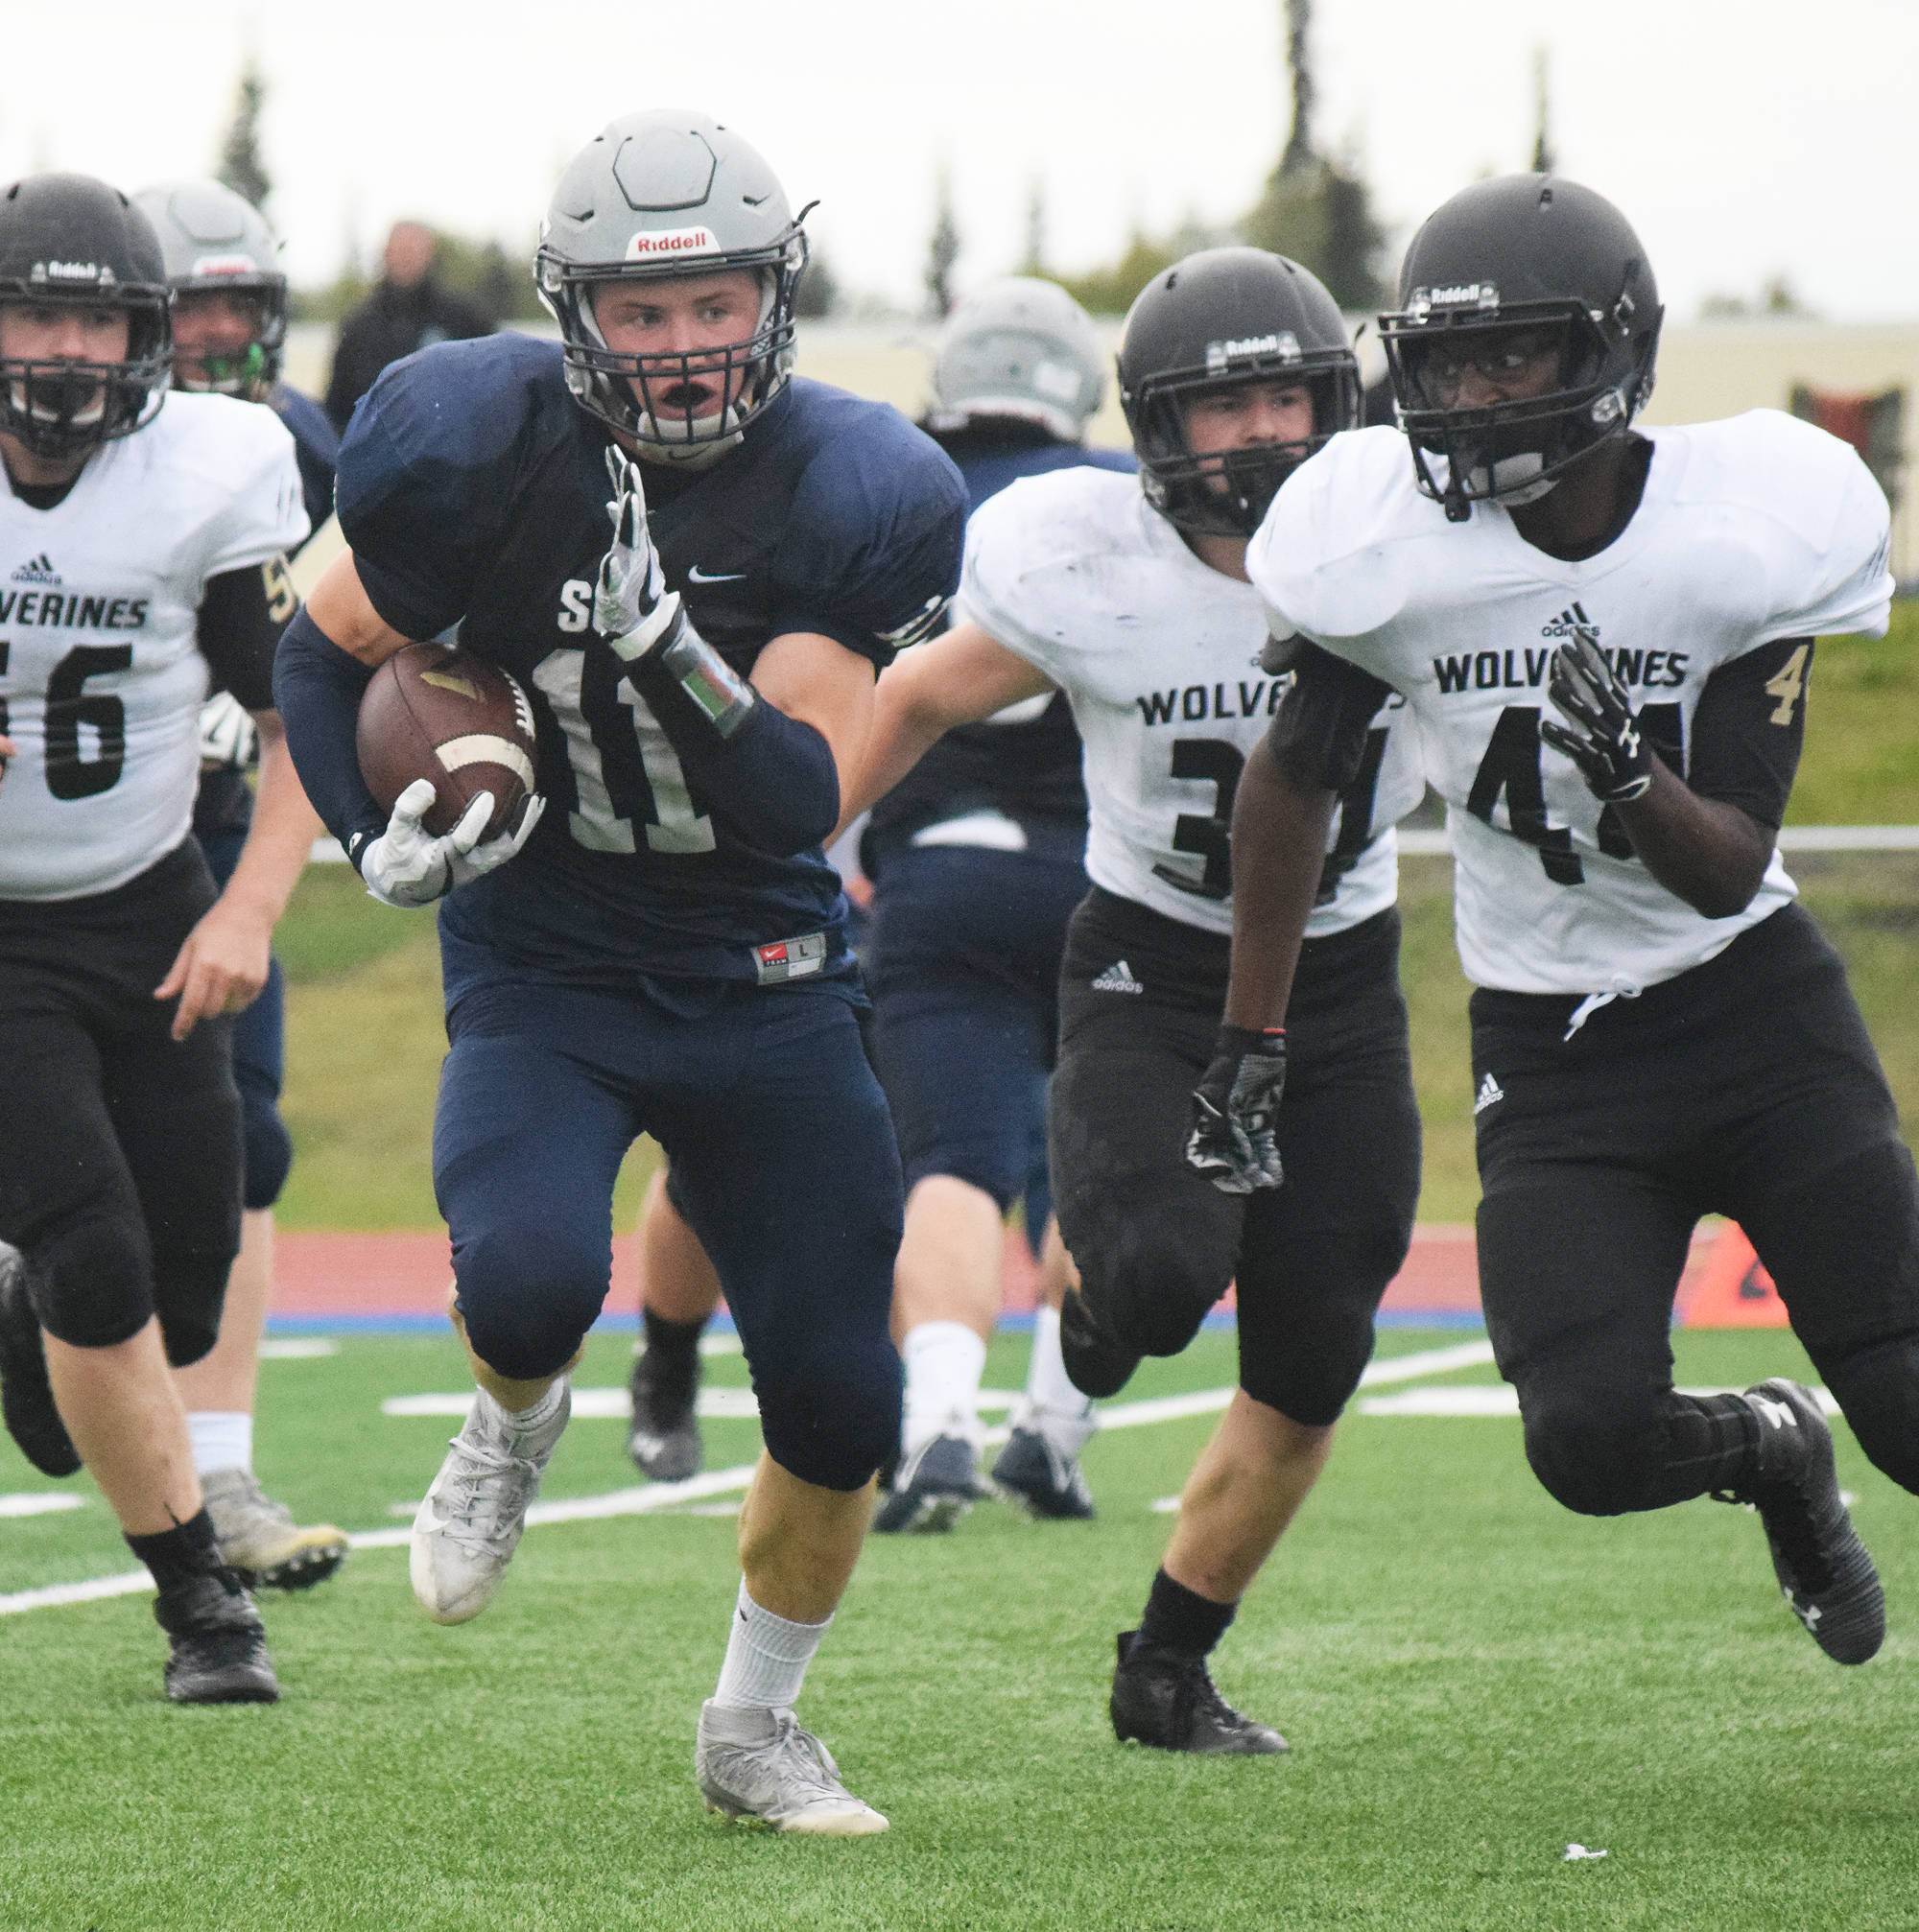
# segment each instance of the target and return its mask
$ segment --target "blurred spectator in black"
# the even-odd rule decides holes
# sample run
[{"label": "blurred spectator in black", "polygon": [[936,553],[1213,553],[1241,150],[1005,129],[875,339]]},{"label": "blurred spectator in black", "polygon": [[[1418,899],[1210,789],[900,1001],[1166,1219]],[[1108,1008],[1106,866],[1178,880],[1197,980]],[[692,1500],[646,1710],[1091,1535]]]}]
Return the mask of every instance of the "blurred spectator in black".
[{"label": "blurred spectator in black", "polygon": [[433,231],[418,222],[403,221],[393,225],[383,250],[384,274],[366,300],[342,324],[325,397],[325,411],[343,433],[357,402],[388,365],[436,342],[483,336],[491,332],[491,321],[477,305],[441,286],[435,273],[437,244]]}]

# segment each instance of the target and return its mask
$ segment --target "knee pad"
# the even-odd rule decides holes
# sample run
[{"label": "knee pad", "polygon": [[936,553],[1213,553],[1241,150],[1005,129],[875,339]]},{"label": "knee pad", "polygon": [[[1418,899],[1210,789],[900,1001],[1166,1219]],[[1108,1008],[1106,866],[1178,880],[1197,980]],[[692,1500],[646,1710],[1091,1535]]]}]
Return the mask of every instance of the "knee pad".
[{"label": "knee pad", "polygon": [[1865,1453],[1876,1467],[1909,1492],[1919,1494],[1919,1338],[1905,1336],[1853,1353],[1841,1360],[1821,1361],[1821,1374]]},{"label": "knee pad", "polygon": [[145,1226],[135,1212],[92,1203],[35,1234],[26,1278],[30,1301],[45,1331],[75,1348],[110,1348],[136,1335],[154,1312],[152,1253]]},{"label": "knee pad", "polygon": [[1128,1347],[1148,1355],[1172,1356],[1186,1348],[1230,1283],[1230,1262],[1214,1260],[1193,1237],[1194,1231],[1142,1215],[1109,1215],[1085,1246],[1068,1237],[1081,1279],[1081,1292],[1103,1325]]},{"label": "knee pad", "polygon": [[1660,1401],[1650,1392],[1599,1386],[1540,1390],[1522,1384],[1520,1394],[1528,1461],[1543,1487],[1566,1508],[1584,1515],[1612,1516],[1653,1507],[1666,1499],[1659,1492],[1664,1463],[1665,1421]]},{"label": "knee pad", "polygon": [[245,1079],[241,1083],[243,1114],[244,1206],[252,1212],[272,1207],[284,1187],[293,1160],[293,1141],[278,1110],[276,1096]]},{"label": "knee pad", "polygon": [[456,1301],[472,1350],[495,1373],[514,1380],[555,1375],[572,1358],[600,1311],[610,1283],[610,1248],[530,1219],[487,1231],[460,1243],[455,1251]]},{"label": "knee pad", "polygon": [[1375,1344],[1371,1306],[1331,1306],[1290,1316],[1284,1338],[1266,1336],[1261,1326],[1248,1319],[1243,1291],[1240,1318],[1240,1386],[1255,1400],[1304,1425],[1324,1427],[1335,1424],[1359,1384]]},{"label": "knee pad", "polygon": [[762,1432],[768,1452],[776,1463],[802,1481],[842,1492],[860,1490],[897,1449],[901,1426],[903,1377],[899,1356],[883,1335],[865,1347],[812,1352],[808,1356],[754,1373]]},{"label": "knee pad", "polygon": [[155,1258],[154,1300],[167,1359],[176,1369],[193,1364],[210,1353],[218,1338],[231,1260],[207,1255],[159,1256]]},{"label": "knee pad", "polygon": [[984,1137],[977,1136],[921,1149],[903,1157],[903,1183],[908,1195],[920,1180],[936,1175],[958,1179],[990,1197],[1003,1216],[1020,1192],[1025,1177],[1022,1162],[1013,1158],[1005,1144],[996,1144]]}]

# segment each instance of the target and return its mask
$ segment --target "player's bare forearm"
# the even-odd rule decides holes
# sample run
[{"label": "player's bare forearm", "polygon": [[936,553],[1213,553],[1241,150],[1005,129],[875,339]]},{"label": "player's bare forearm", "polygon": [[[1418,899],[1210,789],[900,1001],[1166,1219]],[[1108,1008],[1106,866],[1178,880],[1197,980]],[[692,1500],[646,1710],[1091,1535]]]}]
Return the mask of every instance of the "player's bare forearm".
[{"label": "player's bare forearm", "polygon": [[1234,918],[1230,978],[1223,1020],[1255,1031],[1283,1023],[1306,927],[1316,895],[1336,794],[1328,789],[1301,788],[1281,769],[1265,742],[1247,758],[1236,795],[1231,833]]},{"label": "player's bare forearm", "polygon": [[1009,705],[1054,689],[1045,675],[969,621],[935,640],[902,654],[881,676],[875,694],[872,725],[861,766],[848,782],[843,777],[841,831],[903,780],[948,729],[983,719]]},{"label": "player's bare forearm", "polygon": [[1773,850],[1775,834],[1738,807],[1697,795],[1655,755],[1652,784],[1642,798],[1614,807],[1639,859],[1660,884],[1708,918],[1731,917],[1744,909],[1760,887]]},{"label": "player's bare forearm", "polygon": [[253,713],[260,739],[259,777],[251,827],[224,896],[264,917],[269,930],[280,915],[323,827],[300,785],[277,712]]},{"label": "player's bare forearm", "polygon": [[333,644],[373,670],[412,641],[387,624],[373,605],[359,577],[351,551],[343,549],[320,576],[306,602],[306,613]]}]

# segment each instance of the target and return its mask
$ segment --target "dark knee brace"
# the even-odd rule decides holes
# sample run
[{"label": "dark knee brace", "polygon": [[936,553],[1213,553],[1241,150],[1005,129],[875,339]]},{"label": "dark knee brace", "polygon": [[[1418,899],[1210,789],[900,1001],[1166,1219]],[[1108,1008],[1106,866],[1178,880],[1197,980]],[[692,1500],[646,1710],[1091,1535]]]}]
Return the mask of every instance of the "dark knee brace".
[{"label": "dark knee brace", "polygon": [[498,1227],[462,1244],[455,1252],[456,1302],[473,1353],[498,1375],[512,1379],[533,1379],[557,1374],[571,1360],[599,1313],[610,1285],[610,1250],[591,1242],[568,1241],[565,1231],[528,1220]]},{"label": "dark knee brace", "polygon": [[138,1333],[154,1312],[152,1250],[144,1224],[135,1212],[92,1201],[34,1234],[27,1276],[28,1295],[43,1329],[57,1339],[78,1349],[113,1347]]},{"label": "dark knee brace", "polygon": [[1149,1356],[1176,1355],[1190,1343],[1209,1311],[1223,1295],[1230,1282],[1230,1263],[1214,1261],[1190,1230],[1133,1213],[1110,1213],[1088,1242],[1069,1241],[1081,1277],[1081,1293],[1101,1323],[1127,1347]]},{"label": "dark knee brace", "polygon": [[865,1344],[811,1353],[810,1359],[785,1360],[754,1374],[764,1443],[773,1461],[802,1481],[845,1493],[862,1488],[898,1447],[902,1408],[902,1370],[899,1356],[883,1334]]},{"label": "dark knee brace", "polygon": [[1527,1458],[1540,1483],[1563,1506],[1582,1515],[1610,1516],[1656,1507],[1672,1498],[1661,1494],[1667,1437],[1665,1403],[1659,1391],[1593,1384],[1541,1388],[1522,1382],[1520,1392]]},{"label": "dark knee brace", "polygon": [[1878,1469],[1908,1491],[1919,1495],[1919,1336],[1906,1335],[1857,1351],[1841,1359],[1820,1359],[1820,1371],[1866,1455]]},{"label": "dark knee brace", "polygon": [[272,1208],[285,1185],[293,1159],[293,1141],[278,1110],[277,1096],[262,1084],[238,1073],[243,1111],[244,1205],[249,1212]]}]

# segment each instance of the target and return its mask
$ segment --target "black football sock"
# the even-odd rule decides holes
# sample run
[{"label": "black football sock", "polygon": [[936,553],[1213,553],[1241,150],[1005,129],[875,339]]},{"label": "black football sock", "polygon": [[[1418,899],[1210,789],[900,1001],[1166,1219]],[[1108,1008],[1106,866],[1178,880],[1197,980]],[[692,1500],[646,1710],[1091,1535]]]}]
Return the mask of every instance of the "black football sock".
[{"label": "black football sock", "polygon": [[1693,1397],[1674,1392],[1669,1399],[1666,1449],[1662,1470],[1661,1495],[1653,1506],[1676,1502],[1716,1491],[1736,1489],[1757,1471],[1759,1436],[1757,1421],[1744,1398],[1736,1394]]},{"label": "black football sock", "polygon": [[210,1518],[203,1506],[194,1517],[165,1531],[145,1535],[125,1534],[125,1540],[136,1557],[152,1572],[157,1589],[162,1594],[197,1577],[220,1570],[223,1562]]},{"label": "black football sock", "polygon": [[647,1353],[657,1352],[662,1360],[685,1361],[696,1355],[699,1338],[706,1325],[705,1318],[692,1322],[674,1321],[643,1307],[642,1312]]},{"label": "black football sock", "polygon": [[1198,1594],[1173,1579],[1163,1567],[1156,1572],[1137,1635],[1137,1642],[1196,1658],[1205,1658],[1217,1644],[1236,1615],[1237,1603],[1220,1604]]}]

